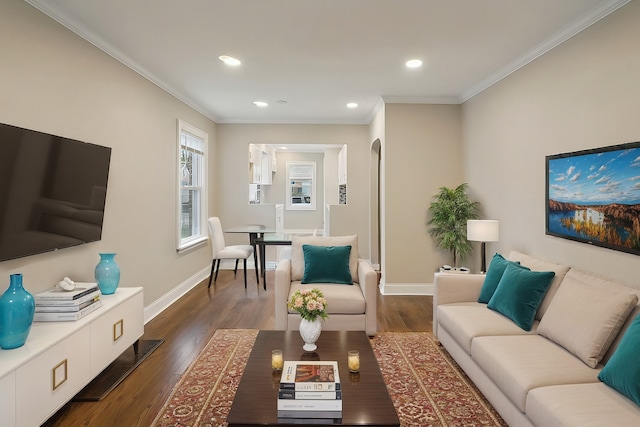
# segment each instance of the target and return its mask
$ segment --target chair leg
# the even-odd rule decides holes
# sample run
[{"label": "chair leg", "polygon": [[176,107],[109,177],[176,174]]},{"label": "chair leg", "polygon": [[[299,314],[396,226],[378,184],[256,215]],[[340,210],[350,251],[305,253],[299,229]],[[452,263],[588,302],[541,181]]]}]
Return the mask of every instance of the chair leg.
[{"label": "chair leg", "polygon": [[244,284],[245,290],[247,287],[247,260],[246,257],[243,261],[244,273]]},{"label": "chair leg", "polygon": [[211,286],[212,281],[214,273],[216,261],[214,258],[212,261],[212,264],[210,276],[208,286],[209,289]]},{"label": "chair leg", "polygon": [[[234,277],[235,279],[237,275],[237,271],[239,259],[236,259],[235,262]],[[246,260],[245,261],[246,263]]]},{"label": "chair leg", "polygon": [[216,283],[218,274],[219,272],[220,263],[220,259],[218,259],[216,263],[217,265],[215,273],[214,282],[215,283]]},{"label": "chair leg", "polygon": [[[255,266],[256,278],[258,288],[259,290],[259,270],[258,263],[255,263],[254,266]],[[246,276],[246,273],[245,274]]]}]

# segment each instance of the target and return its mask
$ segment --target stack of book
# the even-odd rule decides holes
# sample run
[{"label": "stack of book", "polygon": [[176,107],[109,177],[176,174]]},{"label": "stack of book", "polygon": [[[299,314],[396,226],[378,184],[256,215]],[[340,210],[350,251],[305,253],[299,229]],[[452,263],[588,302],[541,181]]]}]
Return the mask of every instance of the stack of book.
[{"label": "stack of book", "polygon": [[337,362],[333,361],[285,361],[280,382],[277,409],[279,418],[304,418],[308,419],[321,418],[331,418],[335,419],[342,418],[342,393]]},{"label": "stack of book", "polygon": [[98,309],[102,304],[100,299],[101,293],[96,283],[77,283],[75,289],[71,291],[66,291],[59,288],[55,288],[35,295],[35,304],[36,302],[34,321],[72,321],[77,320]]}]

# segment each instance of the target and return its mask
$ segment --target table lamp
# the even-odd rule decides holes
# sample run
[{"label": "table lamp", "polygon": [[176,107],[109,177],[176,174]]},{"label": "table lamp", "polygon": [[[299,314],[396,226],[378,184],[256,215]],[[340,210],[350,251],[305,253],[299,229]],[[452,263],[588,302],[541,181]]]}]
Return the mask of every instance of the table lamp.
[{"label": "table lamp", "polygon": [[495,220],[467,220],[467,240],[472,241],[481,241],[481,273],[486,273],[486,242],[495,242],[499,240],[499,221]]}]

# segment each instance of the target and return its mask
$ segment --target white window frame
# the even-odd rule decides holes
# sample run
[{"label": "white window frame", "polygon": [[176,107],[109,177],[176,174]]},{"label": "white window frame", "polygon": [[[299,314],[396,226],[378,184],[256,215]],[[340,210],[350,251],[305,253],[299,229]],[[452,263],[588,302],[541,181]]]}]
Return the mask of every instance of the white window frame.
[{"label": "white window frame", "polygon": [[[304,161],[286,161],[286,205],[286,210],[316,210],[316,201],[317,197],[316,184],[316,162]],[[292,194],[293,182],[295,180],[310,180],[311,193],[309,203],[292,203]],[[302,165],[303,169],[311,167],[311,173],[300,175],[296,172],[299,171]]]},{"label": "white window frame", "polygon": [[[208,157],[207,153],[208,141],[208,134],[181,120],[178,120],[177,129],[177,172],[176,176],[177,186],[176,209],[177,209],[176,222],[177,252],[180,253],[202,243],[206,242],[208,238],[207,218],[208,206],[207,173]],[[198,205],[196,211],[192,212],[191,222],[196,226],[191,235],[182,238],[183,213],[182,208],[182,196],[183,190],[193,191],[197,198],[193,204]],[[181,162],[183,149],[199,156],[200,163],[197,167],[197,180],[191,179],[191,185],[183,185],[182,176],[185,171]]]}]

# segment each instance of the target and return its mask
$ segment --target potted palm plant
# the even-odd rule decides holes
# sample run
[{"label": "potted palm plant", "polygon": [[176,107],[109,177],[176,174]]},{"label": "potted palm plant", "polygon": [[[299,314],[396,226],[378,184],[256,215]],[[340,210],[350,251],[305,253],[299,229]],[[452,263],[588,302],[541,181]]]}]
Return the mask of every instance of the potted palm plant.
[{"label": "potted palm plant", "polygon": [[453,189],[440,187],[439,192],[434,196],[429,208],[430,218],[427,222],[428,232],[434,239],[437,246],[444,250],[453,252],[453,264],[456,268],[458,260],[464,260],[472,251],[471,243],[467,240],[466,231],[467,220],[479,218],[480,212],[479,203],[471,201],[468,194],[468,184],[464,183]]}]

